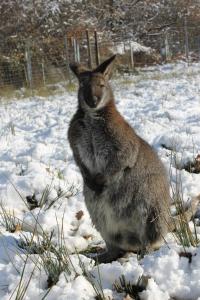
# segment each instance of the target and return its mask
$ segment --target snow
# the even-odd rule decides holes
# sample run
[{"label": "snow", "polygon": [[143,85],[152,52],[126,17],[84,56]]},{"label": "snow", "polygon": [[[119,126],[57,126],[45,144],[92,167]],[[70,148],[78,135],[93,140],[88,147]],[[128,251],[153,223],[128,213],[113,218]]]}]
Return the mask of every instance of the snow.
[{"label": "snow", "polygon": [[[26,262],[23,278],[24,285],[31,278],[30,283],[26,292],[25,299],[42,299],[48,291],[47,281],[48,277],[45,271],[41,266],[41,256],[37,253],[27,254],[26,250],[19,246],[23,236],[30,237],[34,233],[36,241],[44,232],[52,237],[52,243],[59,244],[59,236],[62,227],[63,240],[73,266],[70,276],[63,271],[60,275],[58,281],[50,290],[45,299],[51,300],[58,299],[95,299],[96,295],[94,285],[98,287],[105,299],[122,299],[126,294],[120,294],[115,290],[114,285],[123,275],[131,284],[136,284],[141,276],[149,277],[146,289],[140,293],[140,298],[144,300],[167,300],[171,298],[186,300],[197,300],[200,295],[200,247],[185,249],[193,255],[190,263],[188,258],[179,254],[185,251],[182,246],[177,244],[172,234],[167,235],[167,245],[162,246],[159,250],[152,253],[146,254],[144,258],[139,260],[135,254],[129,254],[124,258],[109,264],[94,265],[94,261],[86,256],[75,254],[92,247],[104,247],[105,245],[100,235],[95,229],[85,206],[82,191],[82,179],[78,169],[74,162],[72,153],[67,140],[67,129],[71,118],[77,106],[77,97],[75,92],[65,92],[56,96],[52,96],[47,99],[39,97],[9,101],[2,98],[0,105],[0,199],[7,212],[23,220],[22,229],[12,233],[7,232],[0,216],[0,299],[5,300],[11,297],[15,298],[24,266]],[[175,167],[177,163],[180,167],[179,173],[181,177],[183,196],[185,201],[200,193],[200,174],[190,174],[182,168],[186,162],[193,160],[200,151],[200,77],[199,64],[194,64],[188,67],[183,63],[148,68],[140,72],[138,76],[123,76],[112,81],[113,88],[118,109],[139,134],[155,148],[171,176],[171,185],[175,185],[177,173]],[[48,187],[48,195],[46,203],[40,208],[35,208],[31,210],[26,197],[34,197],[39,202],[42,198],[43,192]],[[170,148],[176,155],[176,163],[171,158]]]},{"label": "snow", "polygon": [[143,52],[141,53],[151,54],[153,50],[152,48],[144,46],[134,41],[132,41],[127,44],[128,43],[122,43],[114,44],[110,49],[114,54],[118,54],[122,55],[125,54],[126,51],[130,51],[130,46],[133,53],[138,53]]}]

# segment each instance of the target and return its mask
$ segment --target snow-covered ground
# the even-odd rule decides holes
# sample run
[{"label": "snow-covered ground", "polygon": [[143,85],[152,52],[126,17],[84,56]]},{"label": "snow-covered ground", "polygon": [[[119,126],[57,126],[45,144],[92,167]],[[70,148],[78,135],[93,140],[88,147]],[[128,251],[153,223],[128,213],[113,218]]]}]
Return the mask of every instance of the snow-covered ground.
[{"label": "snow-covered ground", "polygon": [[[200,299],[200,247],[187,249],[191,254],[191,260],[183,255],[184,249],[176,243],[172,233],[167,236],[167,244],[157,251],[146,255],[143,259],[139,260],[135,254],[130,254],[125,258],[110,264],[102,264],[97,267],[92,260],[76,253],[92,247],[105,247],[101,237],[92,224],[84,203],[82,192],[82,179],[74,161],[67,139],[67,131],[69,122],[76,108],[77,102],[76,92],[72,93],[67,92],[47,99],[36,97],[25,99],[9,101],[3,99],[0,103],[0,195],[1,205],[0,228],[0,299],[23,299],[16,296],[31,278],[24,299],[42,299],[55,300],[95,299],[97,295],[92,284],[98,289],[105,299],[123,299],[125,294],[117,292],[114,283],[119,282],[119,278],[124,275],[128,283],[136,284],[141,276],[148,279],[146,289],[140,293],[140,298],[146,300],[165,300],[169,299],[192,300]],[[137,76],[123,77],[113,80],[112,84],[118,109],[139,134],[155,148],[169,172],[173,187],[177,179],[176,164],[181,168],[189,161],[193,161],[200,152],[200,63],[187,67],[183,62],[174,66],[170,65],[151,68]],[[32,234],[37,241],[42,236],[51,236],[51,240],[54,245],[63,243],[71,261],[70,266],[71,272],[62,272],[57,283],[48,292],[47,275],[43,266],[41,255],[35,251],[28,255],[26,247],[22,247],[22,240],[27,239],[31,240]],[[183,198],[186,202],[191,197],[200,193],[200,174],[191,174],[183,169],[178,171],[181,176]],[[24,223],[15,227],[13,234],[5,230],[5,214],[14,216]],[[44,204],[31,210],[34,204],[44,200]],[[176,155],[176,163],[172,156]],[[84,266],[80,267],[80,260]]]}]

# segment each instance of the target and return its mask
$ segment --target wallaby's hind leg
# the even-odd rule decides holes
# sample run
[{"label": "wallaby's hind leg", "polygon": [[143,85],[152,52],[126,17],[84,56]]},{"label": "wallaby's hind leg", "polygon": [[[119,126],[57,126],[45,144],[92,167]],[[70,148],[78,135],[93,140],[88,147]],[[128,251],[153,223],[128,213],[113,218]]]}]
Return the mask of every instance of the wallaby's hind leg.
[{"label": "wallaby's hind leg", "polygon": [[127,252],[123,250],[114,246],[107,245],[107,249],[104,252],[100,253],[97,254],[93,256],[94,255],[89,255],[89,257],[94,259],[96,262],[97,263],[109,263],[118,259],[119,258],[120,258]]}]

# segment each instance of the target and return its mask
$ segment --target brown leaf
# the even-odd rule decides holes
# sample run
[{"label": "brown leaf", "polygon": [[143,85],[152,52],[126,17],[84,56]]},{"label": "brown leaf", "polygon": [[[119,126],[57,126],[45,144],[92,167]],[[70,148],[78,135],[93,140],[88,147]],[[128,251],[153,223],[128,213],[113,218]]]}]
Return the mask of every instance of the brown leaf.
[{"label": "brown leaf", "polygon": [[90,238],[92,238],[92,235],[84,235],[83,238],[87,240]]},{"label": "brown leaf", "polygon": [[180,251],[179,256],[182,257],[188,258],[188,262],[191,263],[192,261],[192,257],[197,255],[195,254],[191,255],[193,254],[189,252],[181,252]]},{"label": "brown leaf", "polygon": [[200,162],[200,154],[198,154],[195,160]]},{"label": "brown leaf", "polygon": [[77,220],[80,220],[84,214],[85,213],[81,210],[77,212],[76,215]]},{"label": "brown leaf", "polygon": [[196,172],[196,173],[200,173],[200,155],[199,153],[195,159],[195,167],[194,165]]},{"label": "brown leaf", "polygon": [[16,224],[15,228],[15,232],[23,230],[22,229],[22,225],[20,224]]}]

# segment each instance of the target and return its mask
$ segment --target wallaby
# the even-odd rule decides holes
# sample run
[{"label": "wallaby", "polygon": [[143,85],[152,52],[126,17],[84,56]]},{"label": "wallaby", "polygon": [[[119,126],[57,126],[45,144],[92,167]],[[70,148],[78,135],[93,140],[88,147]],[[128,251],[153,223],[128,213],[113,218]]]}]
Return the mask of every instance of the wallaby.
[{"label": "wallaby", "polygon": [[169,229],[171,222],[169,210],[170,204],[169,184],[164,166],[151,146],[138,136],[117,110],[115,104],[112,90],[108,82],[115,56],[113,56],[91,71],[78,64],[71,64],[70,67],[79,80],[78,101],[78,108],[70,123],[68,134],[70,145],[73,151],[74,158],[81,172],[84,183],[84,194],[86,205],[96,229],[100,232],[107,245],[107,252],[98,255],[98,262],[109,262],[118,258],[126,251],[141,251],[158,247],[162,244],[163,240]]}]

